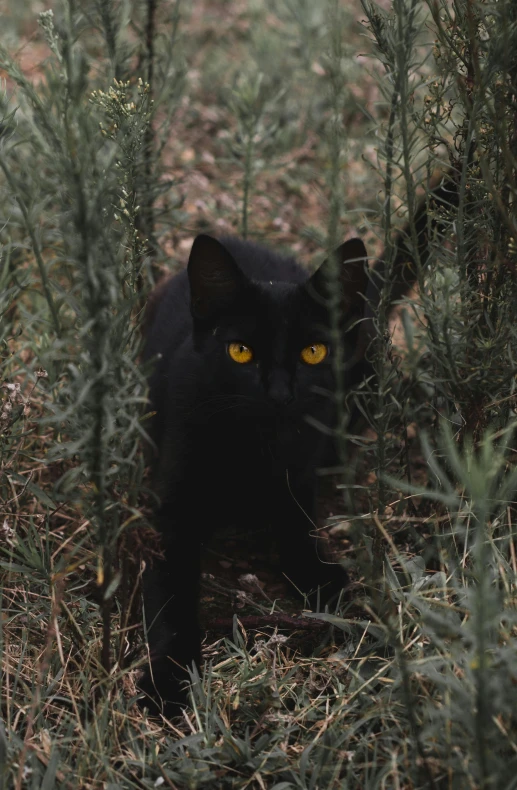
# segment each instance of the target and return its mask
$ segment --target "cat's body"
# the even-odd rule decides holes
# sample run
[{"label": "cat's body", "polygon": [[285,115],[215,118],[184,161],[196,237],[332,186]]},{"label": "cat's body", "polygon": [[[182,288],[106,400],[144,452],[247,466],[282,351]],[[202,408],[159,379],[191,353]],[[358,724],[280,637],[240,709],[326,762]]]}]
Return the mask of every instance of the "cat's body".
[{"label": "cat's body", "polygon": [[[236,522],[244,529],[269,523],[278,545],[282,570],[299,591],[308,594],[319,590],[323,602],[343,588],[346,578],[340,566],[323,561],[314,532],[317,469],[337,462],[330,430],[335,427],[334,365],[329,316],[323,295],[325,283],[324,265],[312,279],[293,259],[279,256],[257,245],[227,238],[219,242],[204,236],[196,240],[187,271],[180,272],[163,286],[151,312],[145,352],[146,358],[160,356],[150,380],[150,399],[155,415],[151,434],[157,450],[154,478],[162,502],[157,521],[163,537],[165,559],[145,571],[144,598],[152,671],[143,679],[142,688],[173,703],[181,699],[178,684],[186,675],[178,668],[200,660],[200,636],[197,616],[200,544],[216,529]],[[362,243],[355,239],[341,247],[339,253],[350,279],[350,295],[343,294],[344,324],[359,318],[365,301],[357,293],[366,289],[365,252]],[[345,374],[349,386],[357,380],[362,361],[353,362],[358,326],[342,333],[345,359],[352,360]],[[233,343],[250,350],[254,357],[248,362],[233,361],[228,350]],[[305,362],[300,354],[307,348],[311,356],[326,349],[322,362]]]},{"label": "cat's body", "polygon": [[[154,706],[162,700],[168,714],[185,698],[180,687],[187,676],[186,667],[201,661],[198,610],[201,543],[215,530],[236,521],[242,530],[269,522],[279,547],[281,570],[313,604],[318,587],[323,604],[343,587],[347,579],[340,566],[323,560],[314,531],[317,472],[321,467],[336,464],[337,457],[332,430],[336,425],[335,356],[328,296],[338,294],[340,344],[343,352],[343,386],[347,392],[372,372],[364,353],[374,332],[375,307],[384,273],[382,258],[368,276],[364,244],[354,238],[336,250],[334,277],[331,262],[327,261],[310,277],[294,259],[279,256],[257,245],[227,238],[220,241],[201,235],[194,242],[187,269],[158,287],[148,309],[145,358],[159,358],[150,379],[150,406],[155,412],[151,433],[155,445],[154,482],[162,503],[155,520],[162,535],[164,559],[147,568],[144,575],[144,604],[151,663],[140,684]],[[392,299],[398,299],[416,279],[412,255],[403,232],[397,237],[390,286]],[[429,255],[427,204],[424,200],[413,221],[419,261],[424,266]],[[433,193],[437,202],[448,203],[456,197],[450,175]]]}]

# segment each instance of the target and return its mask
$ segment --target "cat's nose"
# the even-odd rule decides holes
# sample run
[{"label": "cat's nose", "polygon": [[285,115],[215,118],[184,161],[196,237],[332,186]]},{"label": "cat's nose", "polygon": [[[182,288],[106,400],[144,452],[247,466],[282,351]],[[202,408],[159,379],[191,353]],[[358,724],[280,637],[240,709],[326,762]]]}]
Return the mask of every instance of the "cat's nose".
[{"label": "cat's nose", "polygon": [[286,371],[280,370],[271,372],[269,379],[269,385],[268,392],[269,396],[276,404],[284,406],[292,402],[294,398],[290,384],[290,378]]}]

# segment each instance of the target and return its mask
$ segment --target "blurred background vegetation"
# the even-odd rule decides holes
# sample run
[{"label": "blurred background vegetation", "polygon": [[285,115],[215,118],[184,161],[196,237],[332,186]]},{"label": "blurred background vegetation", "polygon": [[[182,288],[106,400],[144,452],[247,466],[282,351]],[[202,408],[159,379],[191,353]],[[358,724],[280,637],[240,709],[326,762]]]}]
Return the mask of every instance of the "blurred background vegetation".
[{"label": "blurred background vegetation", "polygon": [[[513,0],[383,0],[379,3],[334,0],[65,0],[3,0],[0,51],[0,356],[1,570],[2,578],[0,788],[241,788],[277,790],[339,788],[477,788],[517,788],[517,671],[514,436],[516,359],[517,9]],[[239,234],[294,253],[306,266],[316,265],[327,249],[351,234],[363,237],[373,260],[384,250],[386,284],[375,315],[376,337],[368,351],[378,378],[344,397],[340,435],[346,466],[333,475],[339,489],[323,507],[329,534],[352,577],[351,593],[335,612],[314,613],[295,629],[285,627],[292,611],[266,570],[255,583],[260,554],[215,555],[204,584],[203,608],[212,612],[205,649],[206,665],[192,692],[191,707],[178,722],[149,720],[135,703],[137,673],[145,658],[139,610],[141,561],[154,550],[148,520],[152,504],[145,471],[145,371],[138,365],[141,317],[147,294],[162,274],[185,265],[193,238],[202,231]],[[396,233],[405,233],[418,287],[390,319],[389,286],[397,256]],[[450,205],[427,199],[439,173],[449,173],[456,186]],[[423,254],[412,217],[427,200],[428,246]],[[362,411],[367,428],[358,436],[348,435],[346,416],[354,405]]]}]

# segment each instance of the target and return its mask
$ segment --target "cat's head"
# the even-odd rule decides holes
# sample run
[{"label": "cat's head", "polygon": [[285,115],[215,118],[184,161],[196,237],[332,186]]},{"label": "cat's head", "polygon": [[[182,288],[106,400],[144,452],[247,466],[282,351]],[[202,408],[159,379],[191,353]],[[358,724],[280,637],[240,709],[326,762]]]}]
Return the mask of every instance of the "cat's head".
[{"label": "cat's head", "polygon": [[191,310],[196,350],[201,353],[214,389],[239,401],[238,411],[252,414],[264,410],[287,415],[317,414],[314,404],[333,391],[335,362],[339,344],[344,361],[344,376],[356,361],[358,326],[364,311],[366,289],[368,282],[366,249],[360,239],[351,239],[340,246],[332,259],[327,260],[309,277],[291,261],[278,257],[256,245],[225,240],[219,241],[207,235],[200,235],[194,241],[188,265]]}]

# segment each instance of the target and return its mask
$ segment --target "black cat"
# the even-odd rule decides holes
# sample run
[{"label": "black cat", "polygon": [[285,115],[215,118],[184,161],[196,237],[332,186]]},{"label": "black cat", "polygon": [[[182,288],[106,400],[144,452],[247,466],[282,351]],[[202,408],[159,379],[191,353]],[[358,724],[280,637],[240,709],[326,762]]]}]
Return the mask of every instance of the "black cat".
[{"label": "black cat", "polygon": [[[161,503],[157,518],[165,557],[144,571],[144,604],[151,663],[139,686],[149,697],[142,704],[161,705],[169,716],[184,698],[182,687],[187,666],[200,663],[200,633],[198,617],[200,544],[217,528],[231,522],[271,524],[279,548],[282,571],[314,603],[317,589],[324,604],[347,583],[342,567],[322,560],[314,533],[317,469],[337,462],[331,430],[337,425],[332,335],[328,301],[331,261],[325,261],[311,277],[292,258],[282,257],[258,245],[226,237],[219,241],[203,234],[195,239],[187,269],[158,287],[149,308],[145,358],[159,357],[150,379],[150,403],[154,412],[152,435],[157,451],[154,476]],[[372,307],[365,313],[365,295],[370,301],[376,290],[376,279],[368,275],[366,250],[361,240],[352,238],[337,249],[339,305],[345,388],[350,389],[372,372],[363,354],[372,328]],[[411,256],[400,236],[396,261],[399,283],[392,292],[400,297]],[[424,209],[416,217],[419,246],[425,255],[428,228]],[[382,264],[377,264],[375,274],[382,274]]]}]

